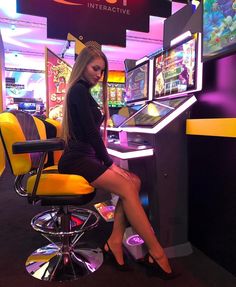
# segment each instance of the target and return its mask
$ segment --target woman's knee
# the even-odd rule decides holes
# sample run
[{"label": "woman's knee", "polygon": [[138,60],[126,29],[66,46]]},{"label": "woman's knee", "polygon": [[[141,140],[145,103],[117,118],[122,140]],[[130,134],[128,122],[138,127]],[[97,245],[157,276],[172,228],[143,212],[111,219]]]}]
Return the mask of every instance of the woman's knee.
[{"label": "woman's knee", "polygon": [[131,175],[132,179],[131,179],[133,184],[135,185],[137,193],[138,191],[139,193],[141,186],[141,179],[136,175],[131,173]]}]

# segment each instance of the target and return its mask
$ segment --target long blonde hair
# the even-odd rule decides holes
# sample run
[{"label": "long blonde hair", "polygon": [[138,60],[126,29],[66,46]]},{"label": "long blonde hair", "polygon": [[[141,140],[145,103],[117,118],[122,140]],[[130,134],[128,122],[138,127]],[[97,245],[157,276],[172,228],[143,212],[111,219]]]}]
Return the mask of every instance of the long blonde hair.
[{"label": "long blonde hair", "polygon": [[73,136],[72,132],[69,127],[70,116],[70,112],[68,108],[68,101],[70,93],[71,88],[82,78],[84,71],[89,63],[98,57],[103,59],[105,63],[105,68],[103,74],[102,88],[103,94],[102,98],[103,102],[104,125],[104,129],[103,138],[106,144],[106,131],[107,121],[109,117],[109,113],[107,97],[107,89],[108,67],[108,62],[106,57],[104,53],[99,49],[92,46],[88,46],[83,49],[77,57],[72,70],[67,86],[67,89],[64,100],[63,114],[62,127],[62,137],[67,144],[69,140]]}]

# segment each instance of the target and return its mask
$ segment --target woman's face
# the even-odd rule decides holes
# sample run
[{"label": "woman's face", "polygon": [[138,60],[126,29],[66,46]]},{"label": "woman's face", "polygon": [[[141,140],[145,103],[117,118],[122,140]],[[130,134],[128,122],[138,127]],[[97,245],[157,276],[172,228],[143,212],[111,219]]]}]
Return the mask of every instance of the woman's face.
[{"label": "woman's face", "polygon": [[103,59],[99,57],[97,57],[89,63],[85,69],[83,74],[83,78],[92,86],[96,85],[101,77],[104,71],[105,67],[105,63]]}]

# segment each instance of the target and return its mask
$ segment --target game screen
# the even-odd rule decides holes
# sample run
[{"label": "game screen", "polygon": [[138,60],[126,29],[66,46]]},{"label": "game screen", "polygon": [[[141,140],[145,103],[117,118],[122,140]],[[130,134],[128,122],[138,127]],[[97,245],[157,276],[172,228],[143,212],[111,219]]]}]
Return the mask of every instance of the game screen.
[{"label": "game screen", "polygon": [[125,101],[128,103],[138,101],[148,100],[148,91],[149,71],[149,62],[147,61],[143,63],[142,63],[126,73],[126,90]]},{"label": "game screen", "polygon": [[[108,92],[107,90],[108,96],[108,106],[111,107],[123,107],[125,104],[124,96],[125,94],[125,84],[123,83],[108,83],[107,86]],[[102,83],[99,82],[96,86],[92,87],[91,92],[92,95],[99,105],[101,107],[103,106],[102,99]]]},{"label": "game screen", "polygon": [[[6,82],[6,108],[9,109],[15,108],[19,109],[23,109],[27,110],[27,107],[24,106],[24,102],[34,102],[38,101],[39,102],[46,103],[46,92],[45,75],[44,71],[38,70],[19,69],[11,68],[6,68],[5,72]],[[33,109],[34,104],[32,104],[29,109]],[[18,104],[22,102],[22,106]]]},{"label": "game screen", "polygon": [[118,113],[113,114],[108,122],[108,127],[118,127],[123,123],[130,117],[133,115],[143,107],[145,105],[139,104],[141,105],[137,105],[122,107],[118,112]]},{"label": "game screen", "polygon": [[212,58],[220,57],[226,54],[229,54],[236,50],[236,0],[204,0],[203,3],[203,61],[206,61]]},{"label": "game screen", "polygon": [[167,96],[178,94],[184,94],[195,90],[196,86],[196,71],[197,67],[196,50],[196,38],[194,37],[189,40],[177,45],[177,46],[164,51],[160,54],[155,57],[154,62],[154,98],[162,97]]},{"label": "game screen", "polygon": [[45,99],[46,97],[46,92],[45,75],[44,71],[38,70],[15,69],[13,68],[6,68],[5,74],[6,80],[6,96],[10,97],[23,98],[41,98]]},{"label": "game screen", "polygon": [[173,108],[157,104],[152,102],[147,105],[136,114],[130,119],[123,124],[122,127],[133,127],[138,126],[149,127],[153,127],[161,120],[173,110]]}]

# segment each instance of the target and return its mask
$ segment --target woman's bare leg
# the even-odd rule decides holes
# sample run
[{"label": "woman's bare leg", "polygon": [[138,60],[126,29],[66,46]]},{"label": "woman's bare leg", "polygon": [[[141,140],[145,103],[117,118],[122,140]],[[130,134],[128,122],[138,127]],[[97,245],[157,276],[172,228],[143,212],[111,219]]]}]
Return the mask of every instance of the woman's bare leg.
[{"label": "woman's bare leg", "polygon": [[[122,201],[122,205],[124,209],[127,218],[131,225],[137,232],[142,238],[146,244],[148,248],[149,252],[152,256],[166,272],[172,272],[167,258],[164,253],[164,251],[153,232],[152,228],[144,210],[140,202],[137,190],[137,185],[132,182],[127,175],[117,172],[116,168],[110,168],[103,174],[93,182],[91,184],[95,187],[104,189],[119,196]],[[117,251],[113,249],[114,254]]]},{"label": "woman's bare leg", "polygon": [[[114,214],[114,220],[112,232],[108,240],[107,240],[109,245],[114,253],[117,261],[120,265],[124,264],[124,260],[123,256],[122,245],[123,239],[127,224],[127,220],[123,207],[122,201],[119,199],[116,205],[115,211]],[[131,173],[126,172],[129,178],[135,186],[138,193],[140,191],[140,187],[141,183],[138,177],[135,175]],[[104,249],[108,250],[108,246],[105,245]]]}]

